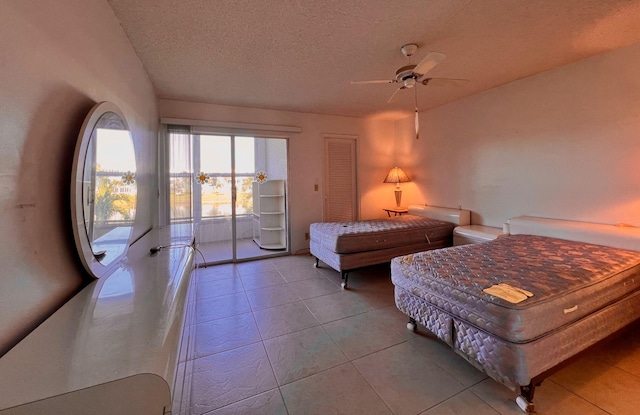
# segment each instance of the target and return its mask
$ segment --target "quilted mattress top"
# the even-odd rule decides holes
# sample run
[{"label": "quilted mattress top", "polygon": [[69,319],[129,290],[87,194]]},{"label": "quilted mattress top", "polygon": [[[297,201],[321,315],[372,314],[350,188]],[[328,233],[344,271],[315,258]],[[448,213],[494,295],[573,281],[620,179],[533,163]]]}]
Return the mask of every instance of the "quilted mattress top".
[{"label": "quilted mattress top", "polygon": [[439,241],[446,238],[452,238],[454,224],[447,222],[414,215],[404,215],[385,219],[379,219],[348,222],[332,222],[314,223],[310,225],[310,239],[329,250],[340,254],[391,248],[401,246],[425,243],[425,250],[429,241]]},{"label": "quilted mattress top", "polygon": [[[640,253],[603,246],[532,235],[514,235],[488,242],[430,251],[394,258],[391,265],[392,280],[394,284],[407,290],[436,306],[508,341],[523,342],[532,340],[592,313],[640,287]],[[515,304],[484,292],[485,288],[502,283],[529,291],[533,296]]]}]

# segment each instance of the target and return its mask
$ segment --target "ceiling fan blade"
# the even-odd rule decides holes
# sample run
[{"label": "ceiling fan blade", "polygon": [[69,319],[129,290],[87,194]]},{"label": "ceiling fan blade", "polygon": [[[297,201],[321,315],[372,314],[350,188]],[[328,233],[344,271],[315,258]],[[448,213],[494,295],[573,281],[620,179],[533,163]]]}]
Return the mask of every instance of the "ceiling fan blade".
[{"label": "ceiling fan blade", "polygon": [[395,97],[398,92],[404,89],[406,89],[406,87],[402,86],[394,91],[394,92],[388,100],[387,103],[391,103]]},{"label": "ceiling fan blade", "polygon": [[419,62],[413,70],[413,72],[417,74],[422,75],[426,74],[442,61],[447,56],[442,53],[436,52],[430,52],[423,60]]},{"label": "ceiling fan blade", "polygon": [[445,78],[426,78],[419,81],[423,84],[426,85],[439,87],[442,86],[460,86],[465,84],[470,81],[467,79]]},{"label": "ceiling fan blade", "polygon": [[398,81],[394,80],[365,80],[361,81],[352,81],[349,83],[354,84],[386,84],[395,83]]}]

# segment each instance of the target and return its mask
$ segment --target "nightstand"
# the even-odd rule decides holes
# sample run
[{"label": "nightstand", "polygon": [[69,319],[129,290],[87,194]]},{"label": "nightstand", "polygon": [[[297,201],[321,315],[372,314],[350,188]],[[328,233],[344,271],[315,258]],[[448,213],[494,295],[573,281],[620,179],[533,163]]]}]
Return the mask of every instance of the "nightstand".
[{"label": "nightstand", "polygon": [[469,225],[465,226],[458,226],[453,229],[453,245],[456,246],[484,242],[496,239],[501,237],[509,235],[505,233],[501,230],[503,229],[479,225]]},{"label": "nightstand", "polygon": [[401,215],[408,212],[408,208],[406,207],[393,207],[391,208],[383,208],[383,210],[387,212],[388,216],[391,217],[391,213],[395,214],[392,216],[396,216]]}]

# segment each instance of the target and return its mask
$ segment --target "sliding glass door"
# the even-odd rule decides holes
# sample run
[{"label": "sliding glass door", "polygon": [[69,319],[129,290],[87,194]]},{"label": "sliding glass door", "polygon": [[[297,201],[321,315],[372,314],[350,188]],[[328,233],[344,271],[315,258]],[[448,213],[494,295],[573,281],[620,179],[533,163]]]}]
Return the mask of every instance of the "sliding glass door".
[{"label": "sliding glass door", "polygon": [[234,259],[234,252],[233,235],[235,215],[233,207],[233,188],[232,161],[233,141],[231,136],[213,135],[194,135],[194,155],[197,178],[194,190],[195,221],[198,225],[196,242],[209,262],[228,261]]},{"label": "sliding glass door", "polygon": [[[173,143],[177,144],[182,152],[188,147],[193,179],[190,192],[184,191],[181,195],[192,194],[190,218],[197,226],[196,244],[208,263],[227,262],[288,253],[287,212],[286,208],[287,158],[287,139],[204,133],[190,133],[189,147],[184,145],[184,136],[173,137],[169,128],[169,155],[174,153]],[[171,222],[185,221],[186,204],[176,193],[175,183],[170,190],[170,201],[180,202],[181,206],[170,206]],[[260,194],[260,190],[268,189],[274,185],[281,191],[277,194]],[[277,239],[278,243],[264,243],[266,239]],[[260,212],[260,206],[268,211]],[[172,171],[171,178],[177,174]]]}]

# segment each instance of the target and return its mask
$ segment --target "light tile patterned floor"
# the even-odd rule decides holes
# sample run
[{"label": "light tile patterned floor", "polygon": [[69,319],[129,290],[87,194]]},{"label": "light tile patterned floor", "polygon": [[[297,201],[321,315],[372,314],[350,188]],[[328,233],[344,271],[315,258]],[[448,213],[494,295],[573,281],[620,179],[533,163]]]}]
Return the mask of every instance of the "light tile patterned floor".
[{"label": "light tile patterned floor", "polygon": [[[181,359],[178,374],[179,392],[174,414],[310,415],[315,414],[404,414],[437,415],[460,414],[523,414],[514,402],[516,393],[486,377],[422,328],[416,333],[406,330],[406,316],[397,310],[394,304],[388,264],[363,269],[350,274],[348,291],[340,289],[340,274],[325,266],[314,268],[312,257],[304,255],[280,257],[244,263],[219,265],[195,270],[192,280],[194,290],[189,302],[193,312],[185,329],[185,338],[189,338],[189,349]],[[574,362],[545,380],[535,392],[537,414],[609,414],[624,415],[640,413],[640,324],[634,324],[620,335],[594,347]]]}]

